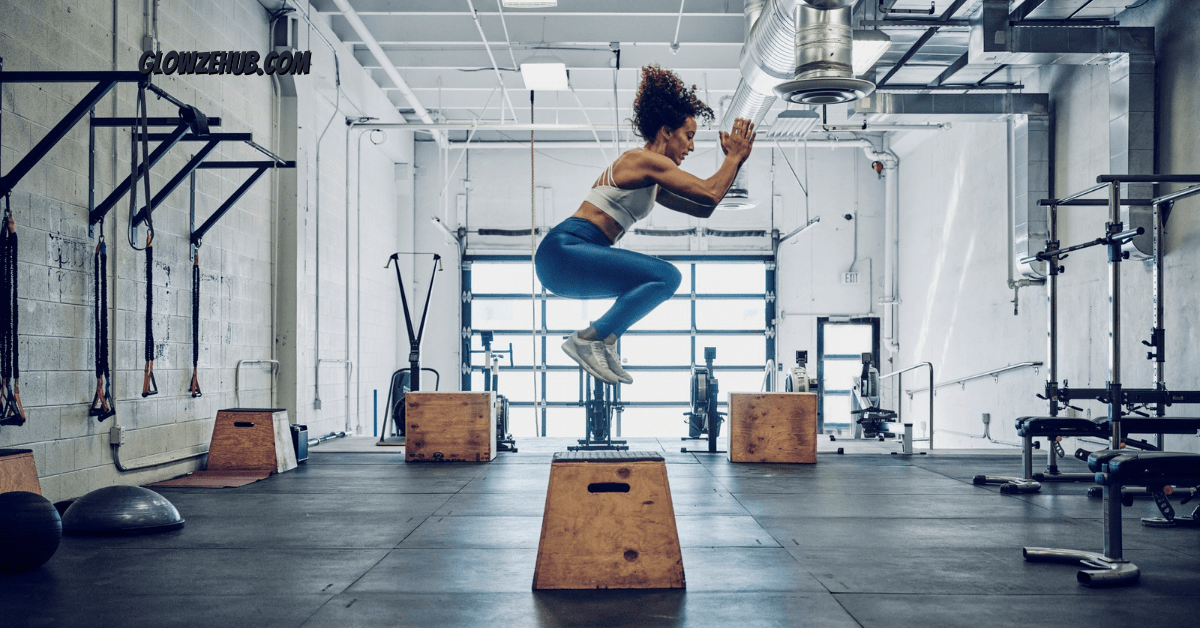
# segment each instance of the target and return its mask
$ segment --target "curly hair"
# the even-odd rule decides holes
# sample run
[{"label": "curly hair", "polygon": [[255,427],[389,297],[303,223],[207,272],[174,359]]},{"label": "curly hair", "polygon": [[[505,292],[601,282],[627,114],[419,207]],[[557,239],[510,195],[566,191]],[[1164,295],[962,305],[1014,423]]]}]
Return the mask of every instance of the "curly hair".
[{"label": "curly hair", "polygon": [[634,114],[631,120],[638,136],[648,141],[652,141],[663,126],[672,131],[684,125],[688,117],[693,117],[699,122],[711,122],[714,118],[713,110],[696,96],[696,86],[687,87],[676,74],[655,64],[642,67],[642,78],[633,104]]}]

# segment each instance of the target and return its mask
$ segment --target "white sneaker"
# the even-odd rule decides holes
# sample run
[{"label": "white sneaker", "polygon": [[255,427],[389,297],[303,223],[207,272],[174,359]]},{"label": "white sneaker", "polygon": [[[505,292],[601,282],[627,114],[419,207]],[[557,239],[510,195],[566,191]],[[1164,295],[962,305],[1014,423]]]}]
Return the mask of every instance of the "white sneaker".
[{"label": "white sneaker", "polygon": [[615,384],[621,380],[609,368],[605,348],[605,343],[601,341],[588,341],[580,338],[577,332],[573,332],[562,345],[563,351],[581,366],[585,370],[594,377],[607,383]]},{"label": "white sneaker", "polygon": [[615,349],[615,345],[610,345],[605,342],[605,355],[607,365],[612,373],[624,384],[633,384],[633,377],[621,367],[621,359]]}]

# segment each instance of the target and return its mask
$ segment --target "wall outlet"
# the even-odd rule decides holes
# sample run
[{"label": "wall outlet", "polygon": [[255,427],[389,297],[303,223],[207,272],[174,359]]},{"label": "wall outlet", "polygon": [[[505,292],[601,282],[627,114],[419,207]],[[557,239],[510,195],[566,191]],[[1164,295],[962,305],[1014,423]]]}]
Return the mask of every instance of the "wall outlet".
[{"label": "wall outlet", "polygon": [[859,282],[859,272],[847,272],[843,274],[842,279],[842,283],[847,285],[858,284]]},{"label": "wall outlet", "polygon": [[982,418],[982,422],[985,426],[990,424],[990,413],[982,413],[981,420]]}]

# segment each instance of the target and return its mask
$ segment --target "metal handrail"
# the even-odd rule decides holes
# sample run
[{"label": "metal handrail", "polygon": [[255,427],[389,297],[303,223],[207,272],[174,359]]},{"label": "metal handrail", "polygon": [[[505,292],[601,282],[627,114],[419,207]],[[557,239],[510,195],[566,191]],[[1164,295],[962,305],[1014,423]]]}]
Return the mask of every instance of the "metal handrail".
[{"label": "metal handrail", "polygon": [[917,393],[918,393],[955,384],[961,385],[968,381],[985,377],[990,376],[994,378],[999,374],[1009,371],[1030,367],[1037,369],[1044,365],[1042,361],[1029,361],[1006,366],[981,373],[949,381],[936,384],[929,387],[904,391],[910,398]]},{"label": "metal handrail", "polygon": [[[903,373],[924,367],[928,367],[928,378],[931,389],[933,387],[934,373],[934,368],[931,362],[922,362],[915,365],[880,376],[880,380],[890,378],[894,376],[898,377],[897,389],[901,388],[902,378],[899,378]],[[929,404],[929,449],[933,451],[934,445],[934,395],[930,395]],[[900,419],[902,403],[897,405],[897,419]],[[911,400],[913,394],[909,394]]]},{"label": "metal handrail", "polygon": [[[240,408],[240,369],[243,364],[271,364],[272,377],[274,377],[280,366],[279,360],[239,360],[235,367],[235,408]],[[272,388],[274,388],[274,379],[272,379]]]}]

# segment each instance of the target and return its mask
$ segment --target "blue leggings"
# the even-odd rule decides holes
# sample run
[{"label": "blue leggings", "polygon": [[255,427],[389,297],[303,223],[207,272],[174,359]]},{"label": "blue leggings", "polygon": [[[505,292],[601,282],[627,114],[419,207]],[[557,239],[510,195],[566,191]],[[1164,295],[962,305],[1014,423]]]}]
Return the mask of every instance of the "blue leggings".
[{"label": "blue leggings", "polygon": [[672,264],[650,256],[628,250],[612,248],[612,242],[598,226],[582,218],[570,217],[551,230],[538,248],[535,258],[536,272],[542,284],[557,296],[581,299],[616,298],[614,305],[592,325],[603,339],[611,334],[621,335],[631,326],[673,295],[680,284],[682,276]]}]

